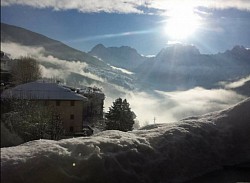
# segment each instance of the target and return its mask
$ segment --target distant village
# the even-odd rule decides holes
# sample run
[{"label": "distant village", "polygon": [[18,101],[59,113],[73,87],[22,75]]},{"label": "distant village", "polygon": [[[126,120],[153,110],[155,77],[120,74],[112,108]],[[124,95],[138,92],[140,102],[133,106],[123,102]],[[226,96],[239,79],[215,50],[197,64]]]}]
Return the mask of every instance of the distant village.
[{"label": "distant village", "polygon": [[[44,79],[39,80],[16,85],[17,84],[12,83],[11,78],[12,77],[10,72],[12,65],[15,60],[10,59],[8,55],[1,51],[1,100],[10,99],[16,99],[33,101],[43,105],[55,109],[60,116],[62,122],[64,133],[67,135],[76,136],[74,135],[84,136],[91,135],[93,131],[92,127],[95,126],[94,123],[102,123],[104,114],[103,113],[105,95],[99,88],[95,87],[90,87],[76,88],[69,86],[63,85],[60,81]],[[86,131],[82,130],[87,127]]]}]

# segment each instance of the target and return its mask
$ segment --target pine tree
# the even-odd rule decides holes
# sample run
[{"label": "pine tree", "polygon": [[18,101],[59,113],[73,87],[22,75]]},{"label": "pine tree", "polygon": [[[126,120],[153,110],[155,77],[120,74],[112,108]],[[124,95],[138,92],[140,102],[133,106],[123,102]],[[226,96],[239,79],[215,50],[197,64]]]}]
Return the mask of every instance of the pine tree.
[{"label": "pine tree", "polygon": [[134,112],[132,110],[131,112],[130,106],[126,99],[122,100],[123,99],[119,98],[118,99],[117,98],[111,107],[110,107],[108,112],[106,115],[106,129],[108,130],[112,130],[129,131],[133,130],[133,126],[135,117],[136,117]]}]

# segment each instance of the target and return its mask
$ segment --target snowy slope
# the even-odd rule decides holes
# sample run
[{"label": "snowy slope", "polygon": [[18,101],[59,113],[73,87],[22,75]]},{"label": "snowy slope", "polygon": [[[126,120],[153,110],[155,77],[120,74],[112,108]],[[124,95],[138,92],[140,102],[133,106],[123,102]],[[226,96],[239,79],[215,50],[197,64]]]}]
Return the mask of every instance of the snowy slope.
[{"label": "snowy slope", "polygon": [[29,142],[19,146],[1,149],[1,182],[23,182],[27,183],[40,182],[66,182],[89,182],[93,183],[102,182],[127,182],[155,182],[181,182],[189,180],[195,177],[220,168],[224,166],[233,165],[250,162],[250,97],[248,99],[237,105],[229,109],[197,117],[188,118],[176,123],[168,124],[151,125],[139,130],[128,133],[116,131],[106,131],[87,138],[75,138],[57,141],[45,140],[40,140]]}]

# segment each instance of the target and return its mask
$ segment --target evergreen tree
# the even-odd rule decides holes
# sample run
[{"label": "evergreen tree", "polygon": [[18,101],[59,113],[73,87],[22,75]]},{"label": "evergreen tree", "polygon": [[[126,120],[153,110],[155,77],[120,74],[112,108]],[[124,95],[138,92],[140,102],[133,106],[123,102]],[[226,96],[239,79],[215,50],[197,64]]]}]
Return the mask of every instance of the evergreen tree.
[{"label": "evergreen tree", "polygon": [[134,112],[132,110],[131,112],[130,106],[126,99],[122,100],[123,99],[119,98],[118,99],[117,98],[111,107],[110,107],[108,112],[106,115],[106,130],[112,130],[129,131],[133,130],[134,120],[136,116]]}]

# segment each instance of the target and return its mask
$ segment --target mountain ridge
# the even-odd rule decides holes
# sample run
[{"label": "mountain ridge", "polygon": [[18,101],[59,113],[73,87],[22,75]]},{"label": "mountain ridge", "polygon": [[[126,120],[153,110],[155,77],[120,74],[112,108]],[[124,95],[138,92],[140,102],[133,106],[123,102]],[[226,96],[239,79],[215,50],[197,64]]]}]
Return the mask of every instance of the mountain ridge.
[{"label": "mountain ridge", "polygon": [[213,54],[215,55],[200,54],[199,50],[195,46],[178,45],[177,47],[175,46],[165,48],[160,51],[155,57],[151,58],[146,61],[136,69],[136,73],[138,73],[138,78],[141,78],[142,82],[152,83],[156,89],[163,90],[174,90],[182,88],[187,89],[197,86],[208,88],[214,87],[217,83],[221,81],[225,81],[229,79],[234,79],[244,77],[250,75],[250,51],[245,48],[241,46],[236,46],[230,50],[228,50],[223,53]]},{"label": "mountain ridge", "polygon": [[50,38],[41,34],[19,27],[3,23],[1,23],[1,42],[11,42],[18,43],[25,46],[39,46],[44,48],[45,49],[44,54],[48,56],[49,55],[51,55],[60,59],[72,61],[77,60],[85,62],[89,64],[97,66],[106,67],[106,65],[97,59],[82,51],[73,48],[59,41]]},{"label": "mountain ridge", "polygon": [[[87,53],[77,50],[68,46],[64,44],[59,41],[52,39],[40,34],[19,27],[1,23],[1,43],[13,43],[21,46],[25,46],[33,48],[43,48],[40,53],[37,59],[42,66],[50,72],[50,70],[56,70],[57,75],[52,77],[60,77],[56,79],[61,79],[65,81],[70,85],[75,85],[80,87],[81,84],[97,84],[101,86],[99,87],[115,90],[115,86],[120,86],[129,89],[133,88],[132,83],[133,78],[129,75],[115,69],[110,66],[104,62],[92,56]],[[95,75],[102,80],[101,82],[97,81]],[[86,66],[81,70],[79,69],[83,67],[84,64]],[[78,73],[74,73],[76,69]],[[62,71],[62,68],[67,69]],[[71,65],[68,68],[67,65]]]},{"label": "mountain ridge", "polygon": [[[200,86],[206,88],[211,88],[217,85],[221,81],[235,80],[250,75],[250,50],[245,48],[242,46],[236,46],[231,49],[221,53],[211,55],[205,54],[201,54],[199,50],[193,45],[188,45],[180,44],[172,45],[162,49],[155,57],[148,58],[141,55],[137,52],[137,50],[128,46],[114,47],[106,47],[102,44],[98,44],[88,53],[82,52],[66,45],[60,42],[34,32],[21,28],[7,24],[1,23],[1,42],[13,42],[28,46],[44,47],[44,55],[50,55],[63,60],[84,62],[92,67],[85,71],[97,74],[102,78],[109,78],[108,81],[122,84],[122,86],[128,86],[128,84],[124,84],[124,80],[129,81],[130,85],[138,85],[141,90],[148,88],[165,91],[189,89],[193,87]],[[110,65],[117,67],[124,68],[133,72],[133,76],[129,76],[121,72],[115,71]],[[123,74],[123,77],[118,76]]]},{"label": "mountain ridge", "polygon": [[147,58],[139,54],[136,49],[132,48],[128,46],[114,47],[106,47],[102,44],[98,44],[92,48],[90,52],[88,52],[90,55],[95,56],[99,58],[105,62],[114,66],[119,67],[132,71],[137,67],[143,63]]}]

